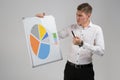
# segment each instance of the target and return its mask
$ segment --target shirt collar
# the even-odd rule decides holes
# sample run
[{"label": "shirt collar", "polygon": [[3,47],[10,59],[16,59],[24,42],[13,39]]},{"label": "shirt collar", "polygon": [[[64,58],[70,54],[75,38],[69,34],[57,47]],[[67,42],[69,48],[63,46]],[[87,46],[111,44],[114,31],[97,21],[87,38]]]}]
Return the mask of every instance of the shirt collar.
[{"label": "shirt collar", "polygon": [[[88,28],[92,27],[93,22],[92,24],[91,20],[88,26],[89,27],[84,28],[84,29],[88,29]],[[78,25],[80,29],[81,27],[83,29],[83,27]]]},{"label": "shirt collar", "polygon": [[88,27],[92,27],[93,23],[92,24],[91,20],[88,26]]}]

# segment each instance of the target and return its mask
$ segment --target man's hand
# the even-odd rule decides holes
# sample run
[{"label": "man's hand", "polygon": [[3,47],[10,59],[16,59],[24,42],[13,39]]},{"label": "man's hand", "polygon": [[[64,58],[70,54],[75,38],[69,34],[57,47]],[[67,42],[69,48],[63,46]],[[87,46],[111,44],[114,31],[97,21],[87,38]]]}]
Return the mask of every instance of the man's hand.
[{"label": "man's hand", "polygon": [[81,45],[82,41],[79,37],[74,37],[73,40],[74,45]]},{"label": "man's hand", "polygon": [[45,14],[46,13],[39,13],[34,16],[41,18],[44,18]]}]

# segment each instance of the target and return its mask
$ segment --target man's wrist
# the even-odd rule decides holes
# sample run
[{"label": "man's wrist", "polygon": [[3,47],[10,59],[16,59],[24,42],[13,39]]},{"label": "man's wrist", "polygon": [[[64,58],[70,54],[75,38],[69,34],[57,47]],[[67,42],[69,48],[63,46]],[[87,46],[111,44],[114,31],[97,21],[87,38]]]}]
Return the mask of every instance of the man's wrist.
[{"label": "man's wrist", "polygon": [[79,47],[82,47],[83,45],[83,41],[81,41],[81,44],[80,42]]}]

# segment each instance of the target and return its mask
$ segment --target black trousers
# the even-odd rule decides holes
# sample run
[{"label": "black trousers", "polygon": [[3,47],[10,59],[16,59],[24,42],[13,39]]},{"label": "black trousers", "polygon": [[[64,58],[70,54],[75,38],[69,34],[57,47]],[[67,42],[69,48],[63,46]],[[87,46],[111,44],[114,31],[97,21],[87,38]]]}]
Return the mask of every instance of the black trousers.
[{"label": "black trousers", "polygon": [[64,80],[94,80],[94,73],[93,66],[89,67],[85,67],[77,68],[75,66],[71,65],[67,62],[65,67],[64,74]]}]

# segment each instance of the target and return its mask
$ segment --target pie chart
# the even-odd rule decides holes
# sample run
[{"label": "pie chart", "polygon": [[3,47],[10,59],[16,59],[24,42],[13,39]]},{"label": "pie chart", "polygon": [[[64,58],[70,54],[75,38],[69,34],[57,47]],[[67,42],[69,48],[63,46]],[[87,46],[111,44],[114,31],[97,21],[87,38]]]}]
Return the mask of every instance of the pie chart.
[{"label": "pie chart", "polygon": [[40,59],[45,59],[49,56],[50,50],[50,44],[48,32],[46,30],[43,25],[39,24],[35,24],[32,28],[31,30],[30,37],[30,41],[31,47],[33,54],[39,58]]}]

